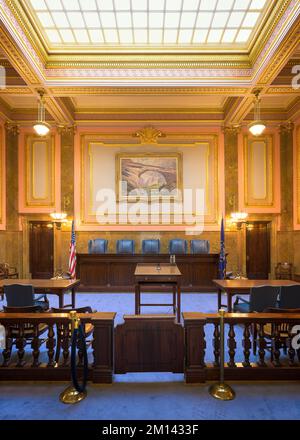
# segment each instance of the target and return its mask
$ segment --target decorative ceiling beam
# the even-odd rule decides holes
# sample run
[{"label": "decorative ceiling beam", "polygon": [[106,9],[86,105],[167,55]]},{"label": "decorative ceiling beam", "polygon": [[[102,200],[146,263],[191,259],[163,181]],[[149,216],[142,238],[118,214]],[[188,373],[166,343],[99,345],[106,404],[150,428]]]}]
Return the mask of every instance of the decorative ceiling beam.
[{"label": "decorative ceiling beam", "polygon": [[67,107],[65,103],[59,98],[54,97],[45,95],[45,106],[47,110],[51,115],[54,119],[57,124],[62,125],[73,125],[74,123],[74,116]]},{"label": "decorative ceiling beam", "polygon": [[11,64],[19,74],[23,78],[27,85],[33,85],[35,86],[40,85],[40,80],[36,74],[30,63],[24,56],[21,50],[5,28],[3,23],[0,20],[0,46],[3,52]]}]

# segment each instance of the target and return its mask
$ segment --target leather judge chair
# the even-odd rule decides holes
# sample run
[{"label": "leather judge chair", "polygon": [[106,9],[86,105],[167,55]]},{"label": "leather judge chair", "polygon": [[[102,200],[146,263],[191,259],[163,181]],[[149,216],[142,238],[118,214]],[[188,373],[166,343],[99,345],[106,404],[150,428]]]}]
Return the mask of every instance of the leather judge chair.
[{"label": "leather judge chair", "polygon": [[103,254],[107,252],[108,244],[108,240],[102,239],[96,239],[92,240],[89,240],[88,245],[88,253],[91,254]]},{"label": "leather judge chair", "polygon": [[146,240],[143,240],[142,243],[142,253],[145,254],[150,254],[155,255],[160,253],[160,240],[158,239],[150,239]]},{"label": "leather judge chair", "polygon": [[300,285],[291,285],[287,286],[281,286],[280,291],[279,308],[286,309],[296,309],[300,308]]},{"label": "leather judge chair", "polygon": [[190,243],[190,250],[191,254],[208,254],[210,250],[210,245],[208,240],[191,240]]},{"label": "leather judge chair", "polygon": [[[41,311],[49,310],[49,303],[46,295],[42,295],[35,297],[34,293],[34,289],[32,285],[26,285],[15,284],[11,285],[4,285],[4,292],[7,303],[7,307],[39,307]],[[41,301],[41,299],[42,298],[45,300]]]},{"label": "leather judge chair", "polygon": [[250,302],[239,296],[238,295],[233,308],[234,312],[243,313],[262,312],[268,308],[275,308],[277,305],[278,297],[280,293],[280,287],[278,287],[263,285],[265,286],[260,286],[251,288],[250,293]]},{"label": "leather judge chair", "polygon": [[117,254],[134,254],[135,250],[135,244],[134,240],[129,240],[123,239],[121,240],[117,240],[116,249]]},{"label": "leather judge chair", "polygon": [[169,241],[169,254],[186,254],[188,246],[187,245],[187,241],[182,239],[174,239]]}]

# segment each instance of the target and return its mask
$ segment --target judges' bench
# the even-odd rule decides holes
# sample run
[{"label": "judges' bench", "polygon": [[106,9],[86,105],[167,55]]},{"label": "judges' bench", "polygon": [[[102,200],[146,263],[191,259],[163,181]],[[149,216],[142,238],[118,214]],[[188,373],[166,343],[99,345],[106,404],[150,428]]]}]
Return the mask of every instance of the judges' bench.
[{"label": "judges' bench", "polygon": [[[132,255],[112,254],[77,254],[77,269],[76,276],[82,281],[77,291],[90,292],[134,292],[135,288],[135,281],[134,274],[137,263],[168,263],[170,260],[170,254],[149,255],[137,254]],[[182,275],[181,284],[181,290],[184,292],[215,292],[218,290],[211,280],[218,278],[218,272],[219,254],[185,254],[183,255],[176,255],[176,263]],[[169,291],[169,287],[162,287],[161,291]]]}]

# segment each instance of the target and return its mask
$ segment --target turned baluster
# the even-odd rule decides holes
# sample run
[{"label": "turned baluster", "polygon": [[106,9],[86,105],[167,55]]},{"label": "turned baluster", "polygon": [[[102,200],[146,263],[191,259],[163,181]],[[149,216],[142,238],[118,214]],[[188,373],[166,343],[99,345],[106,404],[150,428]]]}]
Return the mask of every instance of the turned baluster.
[{"label": "turned baluster", "polygon": [[243,335],[243,346],[244,350],[243,351],[244,355],[244,359],[243,366],[246,367],[251,367],[250,361],[251,345],[251,340],[250,338],[251,334],[250,330],[251,324],[247,323],[245,323],[245,325]]},{"label": "turned baluster", "polygon": [[205,334],[204,325],[201,325],[201,339],[200,346],[201,344],[200,360],[199,364],[201,368],[205,368],[206,366],[205,362],[206,344]]},{"label": "turned baluster", "polygon": [[2,353],[3,357],[3,361],[2,365],[3,367],[7,367],[9,364],[11,356],[13,341],[12,335],[12,331],[11,327],[6,327],[6,347],[3,351]]},{"label": "turned baluster", "polygon": [[40,325],[36,324],[33,329],[33,337],[31,345],[33,352],[32,351],[33,360],[32,367],[37,367],[40,365],[39,358],[40,353],[39,346],[40,348],[39,331],[39,326]]},{"label": "turned baluster", "polygon": [[67,366],[68,365],[69,357],[70,336],[70,331],[69,324],[65,324],[63,328],[63,339],[62,343],[63,351],[63,366]]},{"label": "turned baluster", "polygon": [[293,366],[295,365],[295,361],[296,351],[292,346],[292,342],[294,335],[292,332],[293,325],[290,325],[288,335],[289,335],[288,340],[288,350],[289,362],[289,366]]},{"label": "turned baluster", "polygon": [[25,363],[24,360],[25,351],[24,348],[26,344],[26,342],[24,338],[24,324],[21,324],[21,322],[18,326],[18,335],[16,339],[16,345],[18,358],[17,367],[23,367]]},{"label": "turned baluster", "polygon": [[48,362],[47,367],[53,367],[57,364],[56,363],[54,359],[55,349],[54,351],[55,346],[54,329],[52,324],[49,324],[48,329],[48,337],[46,345],[47,349],[48,357]]},{"label": "turned baluster", "polygon": [[214,365],[215,367],[219,367],[220,365],[220,336],[219,323],[215,323],[214,326],[214,336],[213,340],[214,352],[214,358],[215,356]]},{"label": "turned baluster", "polygon": [[258,365],[261,367],[266,367],[265,358],[265,350],[266,344],[264,336],[264,324],[260,324],[258,325],[259,329],[258,331],[259,337],[258,345],[259,351],[258,349],[259,358]]},{"label": "turned baluster", "polygon": [[228,340],[227,345],[228,343],[229,352],[228,350],[229,357],[228,367],[236,367],[235,359],[236,345],[235,337],[234,324],[230,324],[229,327]]},{"label": "turned baluster", "polygon": [[272,325],[272,349],[273,359],[272,359],[274,367],[279,367],[281,366],[280,359],[280,329],[279,325],[273,324]]}]

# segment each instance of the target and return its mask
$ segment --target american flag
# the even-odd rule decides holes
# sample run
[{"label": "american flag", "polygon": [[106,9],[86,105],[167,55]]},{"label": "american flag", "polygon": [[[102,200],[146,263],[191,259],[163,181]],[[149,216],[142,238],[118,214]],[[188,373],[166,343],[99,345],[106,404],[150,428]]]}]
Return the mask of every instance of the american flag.
[{"label": "american flag", "polygon": [[70,246],[69,257],[69,272],[71,276],[71,278],[75,278],[76,276],[76,239],[75,234],[74,221],[72,221],[72,229]]},{"label": "american flag", "polygon": [[220,241],[220,247],[219,266],[219,279],[225,279],[226,277],[226,262],[225,243],[225,237],[224,224],[224,220],[222,216],[221,226]]}]

